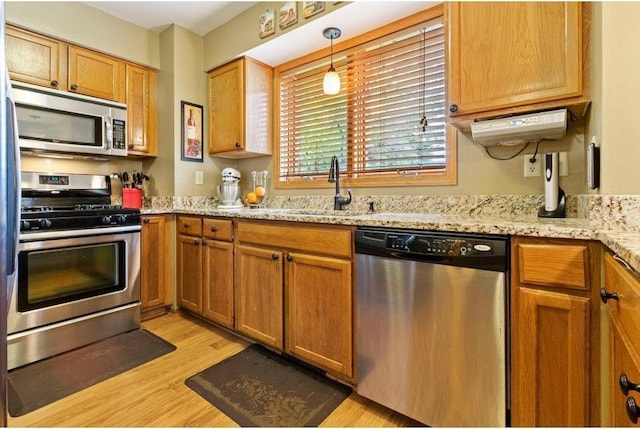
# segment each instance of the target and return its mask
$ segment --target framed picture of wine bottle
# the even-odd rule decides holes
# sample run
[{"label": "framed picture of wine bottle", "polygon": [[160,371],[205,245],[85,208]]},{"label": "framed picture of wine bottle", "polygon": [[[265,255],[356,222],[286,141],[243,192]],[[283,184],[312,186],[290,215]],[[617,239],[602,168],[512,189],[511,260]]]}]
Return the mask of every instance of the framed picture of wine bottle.
[{"label": "framed picture of wine bottle", "polygon": [[184,101],[181,101],[181,114],[182,122],[181,135],[182,139],[181,146],[181,160],[186,161],[203,162],[203,142],[202,138],[203,130],[203,106]]}]

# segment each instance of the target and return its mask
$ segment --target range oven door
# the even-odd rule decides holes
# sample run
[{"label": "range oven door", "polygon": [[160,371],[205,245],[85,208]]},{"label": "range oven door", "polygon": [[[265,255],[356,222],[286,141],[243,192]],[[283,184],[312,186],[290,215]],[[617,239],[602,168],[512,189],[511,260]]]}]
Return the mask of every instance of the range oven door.
[{"label": "range oven door", "polygon": [[10,298],[8,320],[8,333],[12,334],[140,301],[140,231],[96,235],[95,230],[86,230],[90,235],[29,241],[21,240],[18,249],[18,273],[16,286]]}]

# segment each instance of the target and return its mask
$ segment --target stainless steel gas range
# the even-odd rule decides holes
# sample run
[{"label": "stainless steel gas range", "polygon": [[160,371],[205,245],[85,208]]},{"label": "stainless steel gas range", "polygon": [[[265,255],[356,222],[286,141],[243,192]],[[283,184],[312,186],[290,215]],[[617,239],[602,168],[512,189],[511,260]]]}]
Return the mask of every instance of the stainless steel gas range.
[{"label": "stainless steel gas range", "polygon": [[15,286],[9,300],[8,329],[8,369],[14,368],[112,336],[139,328],[140,322],[140,210],[111,205],[109,176],[94,175],[23,172],[21,178],[22,200],[18,257],[18,273]]}]

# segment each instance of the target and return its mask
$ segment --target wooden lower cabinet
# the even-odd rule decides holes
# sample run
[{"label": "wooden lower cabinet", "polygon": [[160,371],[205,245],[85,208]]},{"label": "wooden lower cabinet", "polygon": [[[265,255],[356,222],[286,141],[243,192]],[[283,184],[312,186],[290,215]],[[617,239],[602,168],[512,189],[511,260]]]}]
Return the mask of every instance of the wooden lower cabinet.
[{"label": "wooden lower cabinet", "polygon": [[264,222],[239,221],[237,227],[237,244],[235,258],[236,280],[236,330],[272,348],[280,350],[325,370],[342,379],[353,381],[353,285],[352,230],[316,225],[283,224]]},{"label": "wooden lower cabinet", "polygon": [[141,308],[143,320],[166,313],[166,307],[172,304],[172,293],[173,289],[171,283],[172,278],[173,256],[171,243],[172,229],[172,215],[143,215],[142,219],[141,240]]},{"label": "wooden lower cabinet", "polygon": [[629,338],[626,334],[619,321],[615,319],[611,319],[610,333],[610,381],[609,392],[611,411],[611,426],[616,427],[623,427],[638,426],[638,419],[634,423],[633,416],[629,416],[628,407],[633,407],[627,403],[632,397],[636,407],[640,407],[640,394],[638,390],[628,389],[625,393],[621,387],[621,378],[624,377],[629,385],[635,385],[640,384],[640,357],[635,348],[640,345],[633,346]]},{"label": "wooden lower cabinet", "polygon": [[269,346],[278,350],[283,350],[283,256],[282,251],[242,245],[238,245],[236,249],[235,261],[236,279],[236,330]]},{"label": "wooden lower cabinet", "polygon": [[185,309],[231,329],[234,325],[234,299],[233,290],[234,280],[233,259],[234,249],[232,241],[232,221],[227,219],[219,219],[195,216],[177,216],[177,236],[178,297],[180,306]]},{"label": "wooden lower cabinet", "polygon": [[511,243],[512,258],[511,289],[511,406],[512,426],[536,427],[541,426],[600,426],[600,321],[599,317],[600,243],[578,240],[513,237]]},{"label": "wooden lower cabinet", "polygon": [[[603,290],[609,317],[610,330],[609,377],[608,395],[610,402],[610,420],[609,425],[615,427],[636,426],[640,424],[638,409],[640,405],[640,275],[632,271],[614,258],[613,254],[607,252],[604,256],[605,282]],[[625,378],[628,388],[624,390]]]},{"label": "wooden lower cabinet", "polygon": [[177,263],[178,275],[178,294],[180,306],[195,313],[201,314],[203,306],[202,303],[202,257],[203,252],[200,238],[181,234],[178,236],[177,247],[178,259]]},{"label": "wooden lower cabinet", "polygon": [[512,372],[514,376],[513,393],[513,425],[534,427],[541,426],[588,426],[589,403],[585,398],[589,398],[589,299],[565,294],[525,288],[519,288],[518,296],[517,320],[519,339],[515,346]]},{"label": "wooden lower cabinet", "polygon": [[206,318],[225,326],[230,327],[234,326],[233,291],[234,277],[233,258],[234,252],[233,247],[233,243],[214,240],[206,240],[204,244],[203,251],[204,270],[203,277],[203,314]]},{"label": "wooden lower cabinet", "polygon": [[285,307],[286,311],[285,325],[286,339],[286,351],[311,363],[344,375],[348,377],[352,377],[352,291],[351,282],[352,276],[351,261],[292,252],[287,255],[287,278],[285,295],[286,299]]}]

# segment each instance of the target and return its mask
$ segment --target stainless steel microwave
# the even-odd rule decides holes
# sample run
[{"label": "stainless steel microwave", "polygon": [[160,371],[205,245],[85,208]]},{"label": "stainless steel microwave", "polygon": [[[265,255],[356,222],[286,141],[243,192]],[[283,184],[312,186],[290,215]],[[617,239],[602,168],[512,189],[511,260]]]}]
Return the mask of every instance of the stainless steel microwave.
[{"label": "stainless steel microwave", "polygon": [[125,104],[57,90],[53,90],[23,83],[12,82],[12,90],[16,108],[20,149],[24,151],[41,152],[51,152],[97,156],[127,156],[126,125],[127,113]]}]

